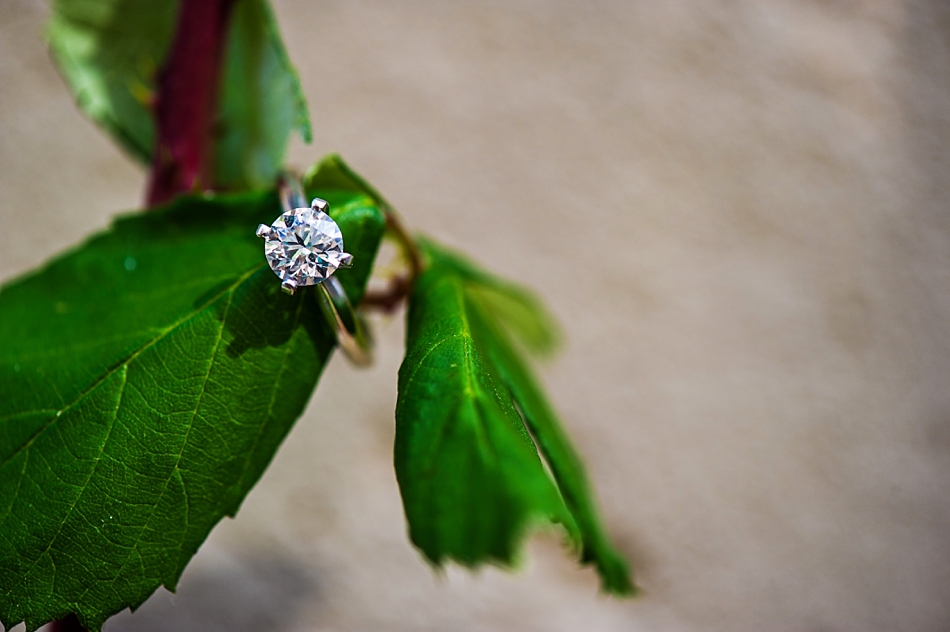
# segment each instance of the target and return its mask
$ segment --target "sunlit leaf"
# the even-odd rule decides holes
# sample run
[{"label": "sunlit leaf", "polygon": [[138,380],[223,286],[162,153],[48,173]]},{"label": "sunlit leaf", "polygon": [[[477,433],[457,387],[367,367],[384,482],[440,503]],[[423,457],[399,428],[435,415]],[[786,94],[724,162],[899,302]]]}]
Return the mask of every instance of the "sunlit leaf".
[{"label": "sunlit leaf", "polygon": [[151,160],[155,137],[155,128],[149,108],[155,87],[156,74],[166,57],[172,40],[178,5],[177,0],[52,0],[47,36],[52,56],[82,111],[107,131],[133,156],[146,165]]}]

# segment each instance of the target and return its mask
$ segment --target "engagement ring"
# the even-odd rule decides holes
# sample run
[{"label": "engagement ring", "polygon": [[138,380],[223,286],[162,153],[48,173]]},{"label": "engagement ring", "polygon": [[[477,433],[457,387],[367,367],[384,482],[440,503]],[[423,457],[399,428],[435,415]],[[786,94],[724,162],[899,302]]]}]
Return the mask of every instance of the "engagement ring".
[{"label": "engagement ring", "polygon": [[366,328],[347,297],[338,279],[333,276],[337,269],[351,267],[353,256],[343,250],[343,237],[338,225],[327,213],[329,206],[325,200],[314,198],[308,208],[300,181],[291,175],[281,177],[279,191],[283,213],[271,225],[259,224],[256,235],[265,239],[264,254],[271,268],[281,281],[281,289],[290,294],[306,286],[317,285],[317,299],[324,314],[334,331],[340,347],[355,364],[366,365],[372,362],[371,342]]}]

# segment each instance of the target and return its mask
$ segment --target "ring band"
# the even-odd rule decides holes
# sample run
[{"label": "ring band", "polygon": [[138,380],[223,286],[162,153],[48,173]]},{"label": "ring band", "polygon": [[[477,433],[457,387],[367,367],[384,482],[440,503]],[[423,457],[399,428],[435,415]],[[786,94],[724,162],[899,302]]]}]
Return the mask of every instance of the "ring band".
[{"label": "ring band", "polygon": [[[373,363],[373,342],[366,324],[351,304],[343,289],[342,285],[335,277],[331,277],[325,281],[319,284],[317,299],[324,316],[334,330],[338,344],[350,361],[357,366],[367,366]],[[345,323],[340,313],[349,316],[350,324]]]},{"label": "ring band", "polygon": [[[352,363],[358,366],[367,366],[373,362],[373,341],[366,324],[354,308],[340,282],[330,271],[330,275],[316,283],[317,289],[316,299],[327,322],[333,330],[341,350]],[[323,199],[315,198],[311,204],[307,204],[302,185],[297,177],[289,173],[283,173],[278,183],[281,207],[285,214],[309,207],[323,211],[329,206]],[[343,252],[340,267],[348,267],[352,257]],[[288,284],[285,280],[281,287],[292,294],[296,286]],[[258,236],[263,231],[259,227]]]}]

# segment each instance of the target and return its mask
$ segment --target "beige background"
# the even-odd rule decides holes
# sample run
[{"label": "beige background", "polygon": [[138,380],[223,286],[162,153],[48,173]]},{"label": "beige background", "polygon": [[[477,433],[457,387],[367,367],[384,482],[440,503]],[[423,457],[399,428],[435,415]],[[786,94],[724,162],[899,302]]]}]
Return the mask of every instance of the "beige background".
[{"label": "beige background", "polygon": [[[610,531],[635,564],[644,596],[626,603],[598,597],[594,573],[576,568],[549,534],[533,540],[524,569],[512,576],[495,570],[433,574],[407,541],[391,460],[396,374],[402,347],[402,319],[384,323],[378,367],[362,374],[335,359],[310,406],[235,520],[222,522],[190,566],[176,597],[160,591],[138,614],[116,617],[106,630],[520,630],[937,631],[950,629],[950,16],[945,3],[754,1],[420,2],[275,0],[276,9],[309,98],[315,129],[314,145],[293,144],[290,161],[301,167],[336,149],[394,201],[410,222],[539,290],[564,323],[570,344],[542,374],[591,470]],[[75,110],[38,37],[47,8],[38,0],[1,0],[0,5],[0,277],[16,275],[107,224],[112,213],[138,204],[144,176]]]}]

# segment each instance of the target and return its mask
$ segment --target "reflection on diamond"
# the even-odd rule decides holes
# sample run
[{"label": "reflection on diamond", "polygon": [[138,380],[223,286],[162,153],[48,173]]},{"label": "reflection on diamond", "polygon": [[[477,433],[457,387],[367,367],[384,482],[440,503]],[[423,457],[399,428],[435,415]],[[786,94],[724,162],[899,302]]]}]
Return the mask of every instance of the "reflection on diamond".
[{"label": "reflection on diamond", "polygon": [[315,285],[325,280],[339,268],[345,259],[342,235],[338,225],[324,212],[310,208],[298,208],[282,214],[271,226],[271,230],[265,234],[265,255],[271,268],[285,282],[289,281],[297,286]]}]

